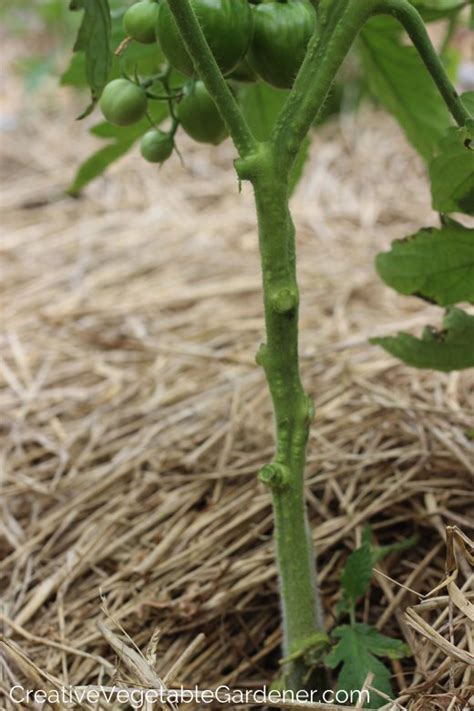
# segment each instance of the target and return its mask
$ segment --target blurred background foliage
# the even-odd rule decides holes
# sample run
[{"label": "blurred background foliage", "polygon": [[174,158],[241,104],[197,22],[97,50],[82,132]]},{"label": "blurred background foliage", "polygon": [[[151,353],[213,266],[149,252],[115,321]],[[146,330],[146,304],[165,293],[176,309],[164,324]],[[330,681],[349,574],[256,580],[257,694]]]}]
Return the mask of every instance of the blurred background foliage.
[{"label": "blurred background foliage", "polygon": [[[40,87],[44,80],[51,77],[60,77],[61,84],[86,89],[85,65],[83,53],[77,53],[71,56],[71,52],[81,20],[81,12],[71,12],[69,4],[66,0],[3,0],[0,6],[0,20],[4,29],[10,36],[14,36],[25,43],[21,58],[14,61],[14,68],[23,76],[26,91],[34,91]],[[136,70],[145,73],[157,70],[163,59],[156,46],[145,46],[134,43],[128,50],[123,70],[132,72]],[[127,8],[132,4],[134,0],[109,0],[112,16],[112,41],[114,50],[125,37],[122,27],[122,17]],[[112,75],[120,75],[119,62],[115,60]]]}]

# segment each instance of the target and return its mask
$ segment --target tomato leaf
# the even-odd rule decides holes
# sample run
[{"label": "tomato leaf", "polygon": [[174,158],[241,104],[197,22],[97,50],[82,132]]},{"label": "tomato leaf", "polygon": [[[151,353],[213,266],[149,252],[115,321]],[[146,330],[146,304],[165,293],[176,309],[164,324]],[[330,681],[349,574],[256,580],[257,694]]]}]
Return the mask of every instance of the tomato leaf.
[{"label": "tomato leaf", "polygon": [[[339,640],[334,648],[325,658],[325,663],[332,669],[342,665],[338,679],[338,689],[349,691],[357,689],[362,689],[368,673],[374,674],[372,686],[391,698],[393,693],[390,681],[391,671],[376,657],[387,657],[393,659],[399,659],[410,654],[410,650],[403,642],[387,637],[371,626],[356,622],[353,626],[345,625],[335,628],[332,633],[332,637]],[[365,708],[379,708],[385,700],[373,691],[370,695],[370,702],[365,704]]]},{"label": "tomato leaf", "polygon": [[404,130],[408,139],[426,161],[430,159],[437,144],[451,122],[448,111],[444,104],[432,79],[414,47],[405,45],[403,36],[397,23],[390,18],[373,18],[361,32],[358,44],[362,62],[366,72],[370,91],[380,103],[396,117]]},{"label": "tomato leaf", "polygon": [[416,535],[402,541],[383,546],[374,545],[372,541],[372,532],[369,525],[363,530],[361,546],[353,551],[348,557],[341,573],[341,580],[342,596],[336,607],[338,614],[354,612],[357,601],[368,591],[372,577],[373,567],[381,560],[391,553],[401,551],[414,545],[418,539]]},{"label": "tomato leaf", "polygon": [[111,42],[111,18],[108,0],[81,0],[80,7],[85,11],[73,49],[74,53],[83,51],[85,55],[85,68],[86,78],[91,91],[91,103],[79,118],[83,118],[90,114],[98,100],[107,81],[112,65]]},{"label": "tomato leaf", "polygon": [[369,587],[372,576],[372,557],[371,548],[369,543],[364,543],[362,546],[356,549],[349,555],[347,559],[341,575],[341,584],[344,598],[351,607],[355,606],[357,600],[365,594]]},{"label": "tomato leaf", "polygon": [[419,296],[442,306],[449,306],[464,301],[474,302],[474,229],[467,228],[452,220],[440,229],[429,228],[421,230],[417,233],[403,240],[398,240],[393,243],[390,252],[379,254],[376,259],[376,267],[379,274],[386,284],[402,294]]},{"label": "tomato leaf", "polygon": [[[433,208],[441,212],[461,212],[474,216],[474,134],[472,128],[467,127],[462,129],[453,128],[449,129],[439,143],[436,153],[430,164],[429,170],[430,174]],[[470,112],[474,114],[474,92],[469,92],[460,97]]]},{"label": "tomato leaf", "polygon": [[125,154],[133,145],[137,138],[130,138],[106,145],[93,154],[80,166],[72,183],[67,190],[68,194],[76,198],[86,185],[100,175],[114,162]]},{"label": "tomato leaf", "polygon": [[77,88],[83,88],[88,86],[85,68],[85,55],[81,52],[72,55],[69,65],[60,77],[60,86],[71,86]]},{"label": "tomato leaf", "polygon": [[387,351],[407,364],[414,367],[432,369],[446,372],[474,367],[474,317],[457,308],[450,308],[443,321],[443,330],[437,330],[430,326],[426,327],[420,340],[409,333],[402,332],[393,337],[371,338],[370,343],[382,346]]},{"label": "tomato leaf", "polygon": [[401,541],[382,546],[374,546],[373,544],[371,548],[372,552],[372,563],[374,567],[379,562],[392,553],[402,551],[412,547],[418,542],[419,538],[418,534],[415,534]]},{"label": "tomato leaf", "polygon": [[411,0],[411,2],[416,8],[425,22],[437,21],[452,17],[458,13],[461,9],[469,4],[470,0]]},{"label": "tomato leaf", "polygon": [[467,5],[469,0],[411,0],[411,3],[418,8],[423,8],[440,12],[444,12],[448,11],[457,10]]}]

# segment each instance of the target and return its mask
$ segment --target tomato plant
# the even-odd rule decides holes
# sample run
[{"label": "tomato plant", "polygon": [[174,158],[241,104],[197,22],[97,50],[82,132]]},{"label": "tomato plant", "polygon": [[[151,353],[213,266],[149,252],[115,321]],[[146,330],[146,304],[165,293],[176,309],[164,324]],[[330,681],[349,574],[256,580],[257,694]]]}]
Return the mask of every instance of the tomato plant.
[{"label": "tomato plant", "polygon": [[[133,78],[116,78],[107,84],[110,74],[120,69],[111,59],[111,23],[107,0],[81,0],[84,16],[76,49],[84,52],[93,105],[102,93],[100,104],[106,120],[128,129],[107,129],[104,134],[116,141],[106,155],[99,152],[88,166],[87,179],[80,172],[73,187],[77,193],[88,180],[142,137],[141,149],[145,159],[160,163],[171,157],[180,126],[194,140],[217,144],[229,134],[237,151],[235,165],[238,181],[249,181],[254,189],[262,267],[266,339],[256,357],[265,374],[275,414],[275,455],[258,475],[272,492],[283,620],[283,662],[285,686],[295,689],[310,683],[309,670],[321,663],[329,642],[319,598],[312,540],[306,520],[304,477],[307,443],[314,412],[300,376],[298,349],[299,294],[296,269],[295,232],[288,200],[303,167],[312,127],[321,120],[347,54],[356,51],[369,90],[399,121],[409,140],[426,162],[431,181],[433,206],[440,214],[440,228],[420,229],[417,233],[394,244],[391,251],[378,257],[376,267],[383,280],[398,292],[423,298],[446,309],[442,329],[427,327],[421,339],[405,333],[373,341],[411,366],[450,371],[474,366],[474,316],[458,305],[474,302],[474,231],[448,213],[474,214],[474,93],[459,96],[428,34],[424,20],[449,18],[450,33],[455,22],[462,21],[463,0],[299,0],[286,0],[251,3],[246,0],[160,0],[156,22],[157,51],[165,57],[156,71],[136,70]],[[364,650],[366,662],[357,659],[352,662],[368,673],[374,654],[399,654],[392,641],[381,641],[376,631],[354,621],[355,602],[367,587],[352,582],[353,560],[342,580],[352,624],[339,628],[339,643],[327,657],[327,666],[346,665],[348,647]],[[355,558],[366,572],[372,570],[372,553],[368,543]],[[126,19],[127,33],[142,42],[132,23]],[[171,125],[167,132],[156,127],[167,119]],[[120,44],[125,56],[134,46]],[[389,678],[380,674],[386,690]],[[133,5],[127,17],[134,17]]]}]

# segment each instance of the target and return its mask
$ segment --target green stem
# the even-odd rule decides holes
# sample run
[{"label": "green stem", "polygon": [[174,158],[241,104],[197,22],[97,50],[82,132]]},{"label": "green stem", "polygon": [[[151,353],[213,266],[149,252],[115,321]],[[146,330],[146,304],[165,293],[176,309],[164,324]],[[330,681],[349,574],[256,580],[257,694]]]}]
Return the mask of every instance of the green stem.
[{"label": "green stem", "polygon": [[323,104],[333,83],[335,77],[344,59],[347,55],[358,33],[370,14],[366,9],[371,0],[354,3],[350,0],[334,0],[332,4],[326,3],[326,8],[320,8],[316,29],[309,43],[305,59],[286,102],[283,107],[274,129],[271,141],[280,148],[280,169],[284,172],[290,168],[304,139]]},{"label": "green stem", "polygon": [[310,41],[305,59],[288,99],[281,112],[273,133],[272,142],[280,148],[279,169],[285,171],[292,163],[305,136],[324,103],[336,75],[363,25],[374,15],[385,14],[393,16],[403,25],[431,75],[455,121],[462,127],[473,118],[464,106],[431,42],[421,16],[408,0],[333,0],[320,10],[319,25]]},{"label": "green stem", "polygon": [[295,232],[288,206],[288,177],[277,173],[276,150],[269,144],[260,144],[259,151],[247,160],[237,161],[236,166],[240,177],[253,183],[257,209],[263,282],[265,317],[267,342],[258,349],[257,361],[264,369],[272,398],[275,417],[277,446],[274,461],[261,470],[260,479],[270,486],[273,498],[276,549],[279,574],[284,633],[283,658],[293,657],[286,667],[286,680],[291,689],[303,688],[307,671],[301,651],[308,647],[308,643],[322,627],[322,616],[316,587],[315,560],[312,543],[307,524],[304,497],[304,471],[308,434],[314,408],[302,385],[299,370],[298,343],[298,314],[299,294],[296,276]]},{"label": "green stem", "polygon": [[217,64],[204,35],[198,20],[189,0],[168,0],[169,6],[186,47],[191,57],[197,73],[201,78],[214,101],[228,129],[234,143],[240,155],[244,156],[256,149],[256,141],[249,128],[237,103]]},{"label": "green stem", "polygon": [[407,0],[379,0],[375,2],[374,14],[391,14],[401,23],[409,36],[431,75],[452,116],[459,126],[464,126],[473,118],[463,104],[447,73],[445,68],[432,43],[422,18],[414,6]]}]

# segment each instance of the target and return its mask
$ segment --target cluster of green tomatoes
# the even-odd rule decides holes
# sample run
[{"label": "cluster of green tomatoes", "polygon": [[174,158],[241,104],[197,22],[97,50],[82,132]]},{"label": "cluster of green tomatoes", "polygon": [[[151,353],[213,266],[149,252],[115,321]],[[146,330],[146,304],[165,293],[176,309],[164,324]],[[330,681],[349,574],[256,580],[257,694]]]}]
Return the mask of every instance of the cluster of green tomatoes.
[{"label": "cluster of green tomatoes", "polygon": [[[105,118],[114,125],[127,126],[139,121],[147,114],[148,100],[168,100],[173,125],[168,132],[153,127],[142,137],[141,152],[145,160],[161,164],[169,158],[174,149],[174,136],[179,125],[196,141],[217,144],[226,138],[227,130],[211,98],[202,82],[196,79],[193,63],[180,36],[167,0],[139,0],[126,11],[123,21],[125,33],[134,41],[145,44],[157,43],[169,65],[161,75],[144,81],[122,78],[111,81],[104,89],[100,103]],[[235,82],[252,82],[260,79],[279,89],[290,89],[305,55],[308,42],[315,28],[316,13],[311,0],[190,0],[211,50],[220,69],[233,88]],[[170,89],[169,78],[173,69],[188,78],[178,90]],[[161,86],[162,94],[158,95],[153,91],[157,85]]]}]

